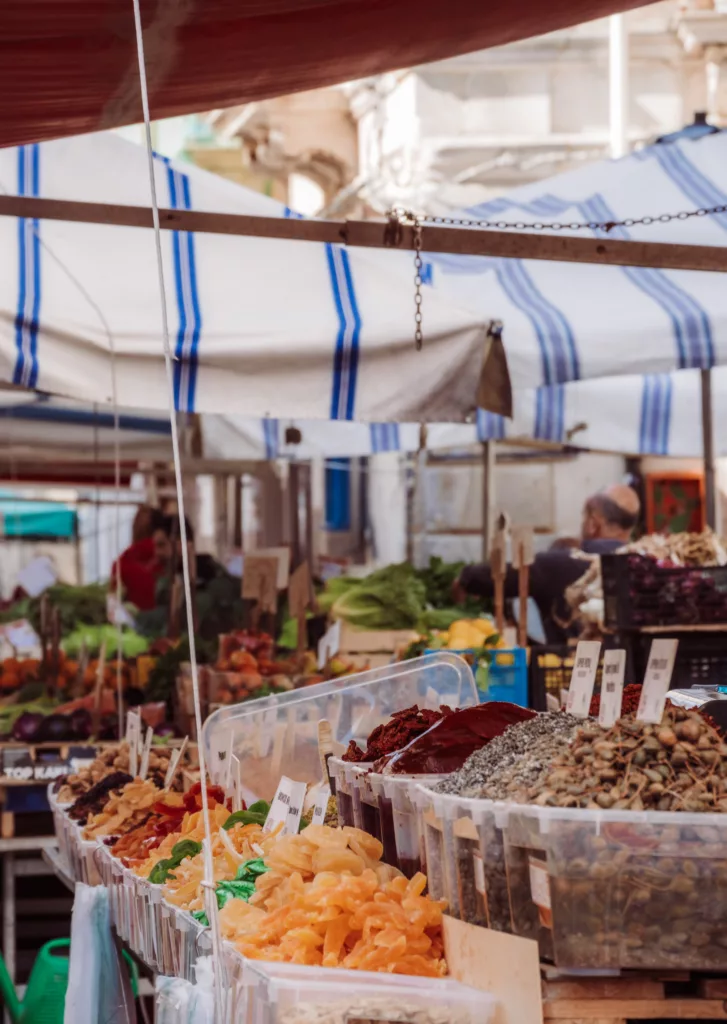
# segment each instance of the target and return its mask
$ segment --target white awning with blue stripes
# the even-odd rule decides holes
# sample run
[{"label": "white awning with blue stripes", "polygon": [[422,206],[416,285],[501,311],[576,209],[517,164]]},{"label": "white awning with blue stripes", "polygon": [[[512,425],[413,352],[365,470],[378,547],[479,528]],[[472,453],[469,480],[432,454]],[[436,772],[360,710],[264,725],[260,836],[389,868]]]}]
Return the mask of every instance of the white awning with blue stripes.
[{"label": "white awning with blue stripes", "polygon": [[[163,244],[171,340],[175,356],[174,393],[178,410],[233,413],[255,418],[280,415],[348,420],[462,419],[472,410],[484,339],[484,317],[457,309],[450,301],[431,297],[427,304],[427,342],[423,352],[415,352],[411,259],[401,256],[402,278],[377,261],[376,254],[330,245],[164,231]],[[150,230],[0,217],[0,380],[105,405],[112,401],[112,343],[116,354],[119,405],[161,410],[167,403],[154,240]],[[5,193],[118,204],[149,205],[149,188],[146,151],[116,135],[104,133],[0,150],[0,187]],[[158,157],[155,161],[158,202],[164,207],[288,217],[291,211],[266,197],[197,168]]]},{"label": "white awning with blue stripes", "polygon": [[[442,296],[486,317],[495,316],[504,323],[503,337],[514,389],[561,385],[577,380],[626,374],[658,374],[678,369],[705,368],[727,362],[727,291],[724,274],[671,271],[432,254],[425,259],[426,295]],[[536,224],[603,223],[670,214],[727,204],[727,132],[653,145],[620,160],[600,162],[515,190],[508,196],[484,203],[458,215],[472,219]],[[626,228],[614,227],[608,233],[609,238],[719,246],[727,244],[727,213]],[[606,237],[601,229],[558,232],[583,237]]]}]

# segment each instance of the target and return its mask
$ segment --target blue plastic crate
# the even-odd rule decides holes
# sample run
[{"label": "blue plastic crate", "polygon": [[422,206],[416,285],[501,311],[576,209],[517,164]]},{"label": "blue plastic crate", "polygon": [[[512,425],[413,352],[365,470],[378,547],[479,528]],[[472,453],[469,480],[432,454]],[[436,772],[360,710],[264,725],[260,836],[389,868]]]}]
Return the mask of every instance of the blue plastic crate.
[{"label": "blue plastic crate", "polygon": [[[527,652],[524,647],[505,649],[491,649],[491,659],[489,664],[482,663],[478,666],[473,665],[481,704],[488,701],[506,701],[524,707],[528,707],[528,681]],[[460,656],[472,663],[475,653],[474,648],[448,651]],[[426,653],[434,653],[434,650],[427,650]],[[482,683],[484,676],[486,681],[484,687]]]}]

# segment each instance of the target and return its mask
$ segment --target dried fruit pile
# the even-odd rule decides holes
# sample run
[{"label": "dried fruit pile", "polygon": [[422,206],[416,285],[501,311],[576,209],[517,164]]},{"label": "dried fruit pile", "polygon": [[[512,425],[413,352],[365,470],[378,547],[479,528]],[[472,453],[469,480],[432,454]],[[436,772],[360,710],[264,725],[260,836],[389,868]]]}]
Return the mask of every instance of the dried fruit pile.
[{"label": "dried fruit pile", "polygon": [[696,812],[727,811],[727,746],[717,731],[698,712],[670,706],[665,712],[660,725],[647,724],[628,717],[621,718],[607,731],[591,721],[578,730],[569,749],[554,759],[552,770],[527,794],[530,801],[547,806]]}]

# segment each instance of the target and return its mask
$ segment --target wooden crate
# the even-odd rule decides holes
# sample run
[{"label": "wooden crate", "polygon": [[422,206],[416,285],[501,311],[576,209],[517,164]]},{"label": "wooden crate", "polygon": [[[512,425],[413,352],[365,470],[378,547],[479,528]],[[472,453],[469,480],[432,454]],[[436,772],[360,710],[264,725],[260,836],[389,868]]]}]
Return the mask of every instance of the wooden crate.
[{"label": "wooden crate", "polygon": [[393,655],[398,653],[419,637],[413,630],[378,630],[372,631],[355,629],[346,623],[342,621],[339,652],[343,655],[352,654],[386,654]]},{"label": "wooden crate", "polygon": [[706,977],[686,972],[626,972],[618,977],[588,978],[551,978],[543,981],[544,1024],[625,1024],[628,1020],[633,1022],[655,1020],[727,1021],[727,978]]}]

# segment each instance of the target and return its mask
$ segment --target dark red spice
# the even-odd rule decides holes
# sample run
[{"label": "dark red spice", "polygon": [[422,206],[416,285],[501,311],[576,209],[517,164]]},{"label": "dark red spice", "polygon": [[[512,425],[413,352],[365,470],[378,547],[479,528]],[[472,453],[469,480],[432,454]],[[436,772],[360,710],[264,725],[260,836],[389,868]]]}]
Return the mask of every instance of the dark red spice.
[{"label": "dark red spice", "polygon": [[[637,711],[641,695],[642,687],[640,684],[629,684],[624,687],[623,692],[621,715],[634,713]],[[589,714],[593,717],[598,717],[600,709],[600,694],[594,694],[591,701]]]},{"label": "dark red spice", "polygon": [[487,702],[477,706],[454,711],[433,725],[427,732],[411,741],[408,746],[386,760],[385,764],[374,766],[374,771],[381,771],[385,766],[387,773],[400,774],[443,774],[458,770],[475,750],[480,749],[511,726],[535,717],[535,711],[507,702]]},{"label": "dark red spice", "polygon": [[422,709],[415,705],[407,709],[394,713],[388,722],[375,728],[368,737],[366,751],[362,750],[354,740],[350,741],[349,746],[342,759],[348,762],[358,763],[375,761],[387,755],[400,750],[418,736],[425,732],[444,717],[453,713],[452,709],[443,705],[438,711]]}]

